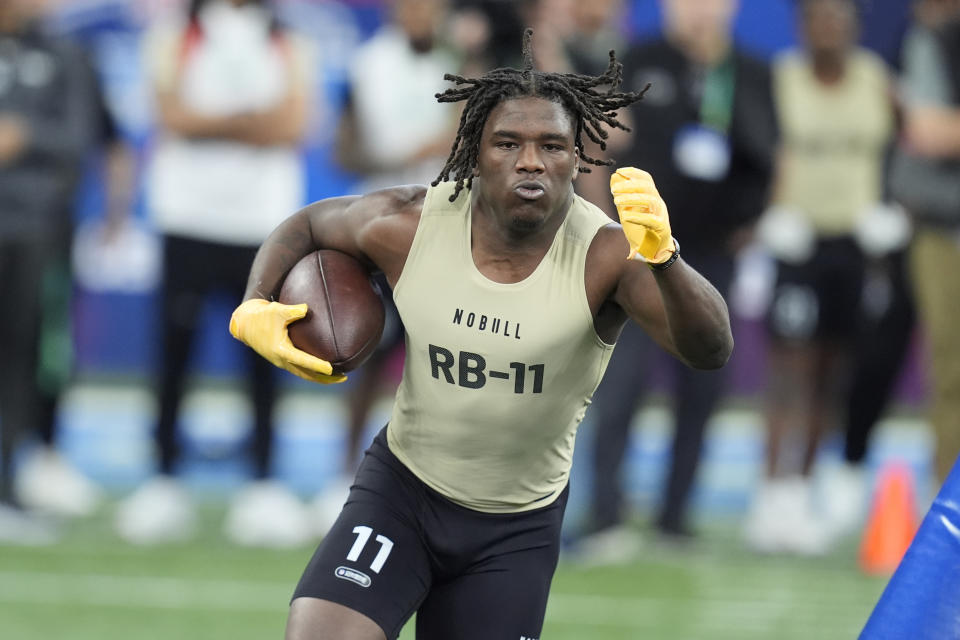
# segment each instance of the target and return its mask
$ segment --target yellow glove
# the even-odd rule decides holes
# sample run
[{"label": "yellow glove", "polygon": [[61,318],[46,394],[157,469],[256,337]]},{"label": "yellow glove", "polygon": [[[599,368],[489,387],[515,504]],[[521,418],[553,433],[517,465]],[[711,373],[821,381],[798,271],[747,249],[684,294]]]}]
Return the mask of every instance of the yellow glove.
[{"label": "yellow glove", "polygon": [[333,384],[343,382],[348,378],[344,375],[334,375],[330,363],[296,348],[289,338],[287,327],[290,323],[304,317],[307,312],[307,304],[286,305],[261,299],[249,299],[236,308],[231,317],[229,328],[231,335],[252,348],[258,353],[273,364],[307,380],[324,384]]},{"label": "yellow glove", "polygon": [[652,264],[660,264],[669,260],[677,249],[676,243],[671,234],[670,224],[666,204],[660,196],[649,173],[633,167],[624,167],[619,169],[611,176],[610,187],[623,229],[631,250],[628,258],[640,260]]}]

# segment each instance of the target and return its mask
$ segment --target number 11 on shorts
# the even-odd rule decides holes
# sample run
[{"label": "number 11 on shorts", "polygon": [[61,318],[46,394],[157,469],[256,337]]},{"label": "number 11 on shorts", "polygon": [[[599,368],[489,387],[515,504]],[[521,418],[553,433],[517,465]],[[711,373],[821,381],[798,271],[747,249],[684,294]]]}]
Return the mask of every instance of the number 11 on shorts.
[{"label": "number 11 on shorts", "polygon": [[[356,562],[360,556],[364,547],[373,533],[373,529],[367,526],[357,526],[353,528],[353,533],[358,536],[346,557],[347,561]],[[373,561],[370,566],[371,570],[376,573],[380,572],[392,550],[394,543],[388,538],[378,534],[374,540],[380,544],[380,548]]]}]

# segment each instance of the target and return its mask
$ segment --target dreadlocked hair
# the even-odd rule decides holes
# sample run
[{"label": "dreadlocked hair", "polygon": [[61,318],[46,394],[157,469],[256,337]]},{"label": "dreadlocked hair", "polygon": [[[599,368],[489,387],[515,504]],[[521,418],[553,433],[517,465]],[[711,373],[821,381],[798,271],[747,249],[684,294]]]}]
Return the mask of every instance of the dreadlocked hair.
[{"label": "dreadlocked hair", "polygon": [[[557,102],[564,106],[575,121],[575,145],[582,161],[597,166],[611,166],[614,161],[593,158],[585,154],[582,133],[605,151],[608,132],[601,126],[630,130],[616,118],[616,110],[639,101],[650,85],[639,92],[619,92],[624,67],[616,59],[614,50],[609,51],[609,63],[605,72],[599,76],[535,71],[531,45],[533,30],[527,27],[523,37],[523,69],[497,68],[478,78],[470,79],[454,74],[445,74],[443,78],[458,85],[434,96],[441,103],[467,101],[460,120],[456,137],[443,169],[433,185],[452,178],[456,183],[450,202],[456,200],[463,188],[471,189],[473,180],[473,170],[477,163],[481,133],[491,110],[502,101],[513,98],[538,97]],[[590,168],[581,166],[580,172],[589,173]]]}]

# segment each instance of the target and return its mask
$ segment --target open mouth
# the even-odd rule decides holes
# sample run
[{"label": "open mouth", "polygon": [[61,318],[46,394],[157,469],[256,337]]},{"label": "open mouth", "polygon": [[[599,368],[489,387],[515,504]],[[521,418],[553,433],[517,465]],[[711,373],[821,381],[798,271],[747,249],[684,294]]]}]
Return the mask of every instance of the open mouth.
[{"label": "open mouth", "polygon": [[542,197],[545,193],[545,188],[541,183],[534,181],[526,181],[515,186],[514,191],[521,199],[528,200],[536,200]]}]

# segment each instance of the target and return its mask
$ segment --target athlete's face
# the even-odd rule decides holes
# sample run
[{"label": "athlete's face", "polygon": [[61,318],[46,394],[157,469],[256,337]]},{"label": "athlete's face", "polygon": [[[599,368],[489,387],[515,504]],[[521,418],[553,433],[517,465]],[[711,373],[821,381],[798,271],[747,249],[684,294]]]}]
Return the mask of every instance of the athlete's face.
[{"label": "athlete's face", "polygon": [[489,115],[481,135],[477,171],[478,197],[489,211],[512,232],[517,234],[532,233],[540,229],[550,217],[568,206],[573,193],[572,181],[578,173],[579,155],[575,146],[574,118],[559,104],[543,98],[526,97],[505,100],[496,106]]}]

